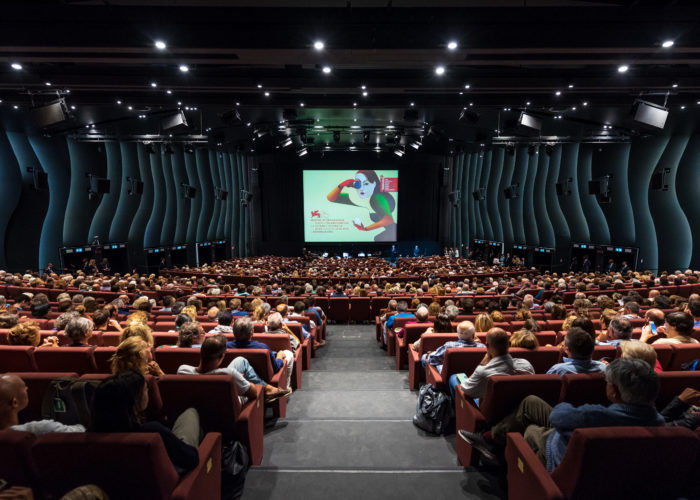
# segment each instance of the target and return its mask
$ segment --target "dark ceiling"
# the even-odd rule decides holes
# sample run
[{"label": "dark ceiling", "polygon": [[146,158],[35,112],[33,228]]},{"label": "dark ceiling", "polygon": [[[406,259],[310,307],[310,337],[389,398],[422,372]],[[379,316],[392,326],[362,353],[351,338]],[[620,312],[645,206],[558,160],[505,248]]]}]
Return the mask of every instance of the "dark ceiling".
[{"label": "dark ceiling", "polygon": [[[173,134],[201,134],[218,143],[251,146],[279,143],[280,134],[314,137],[316,145],[334,144],[332,131],[341,131],[341,144],[363,143],[367,131],[370,143],[393,141],[397,130],[403,143],[421,135],[440,138],[440,143],[485,141],[491,135],[507,132],[525,107],[544,118],[542,134],[579,137],[597,133],[603,124],[611,124],[623,135],[630,133],[626,119],[632,102],[638,97],[680,110],[682,106],[695,107],[700,95],[700,2],[470,1],[308,1],[295,3],[283,1],[162,1],[107,1],[21,2],[4,6],[0,26],[0,94],[5,119],[19,119],[28,108],[63,97],[74,117],[53,129],[53,133],[99,132],[111,136],[161,134],[161,119],[181,107],[190,126]],[[168,42],[165,51],[154,48],[156,39]],[[326,42],[322,52],[312,48],[316,39]],[[459,113],[467,108],[469,117],[459,122]],[[460,46],[448,51],[447,43],[454,40]],[[674,40],[671,48],[661,47],[664,40]],[[620,65],[629,65],[627,73],[617,72]],[[446,69],[442,76],[434,72],[439,65]],[[21,71],[10,68],[14,62],[22,64]],[[178,69],[183,63],[190,68],[186,74]]]}]

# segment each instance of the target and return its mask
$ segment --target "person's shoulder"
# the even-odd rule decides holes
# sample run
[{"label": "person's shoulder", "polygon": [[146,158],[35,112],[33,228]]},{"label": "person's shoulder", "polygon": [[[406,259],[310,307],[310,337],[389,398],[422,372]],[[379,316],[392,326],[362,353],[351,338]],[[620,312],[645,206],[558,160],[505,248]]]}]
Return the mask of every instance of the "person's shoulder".
[{"label": "person's shoulder", "polygon": [[178,367],[177,373],[180,374],[197,374],[196,367],[189,365],[183,364]]}]

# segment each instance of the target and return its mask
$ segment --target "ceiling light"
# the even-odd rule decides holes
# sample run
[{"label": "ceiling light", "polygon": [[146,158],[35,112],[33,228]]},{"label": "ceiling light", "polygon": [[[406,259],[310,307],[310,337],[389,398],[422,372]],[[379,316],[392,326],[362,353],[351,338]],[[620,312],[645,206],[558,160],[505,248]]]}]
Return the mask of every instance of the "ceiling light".
[{"label": "ceiling light", "polygon": [[180,71],[184,73],[188,72],[189,71],[189,67],[186,65],[180,65],[179,68]]},{"label": "ceiling light", "polygon": [[308,150],[305,147],[297,151],[297,155],[300,157],[302,157],[308,154]]},{"label": "ceiling light", "polygon": [[394,154],[400,157],[402,157],[405,155],[405,151],[404,150],[400,148],[397,148],[393,150]]},{"label": "ceiling light", "polygon": [[672,40],[667,40],[663,42],[662,45],[663,48],[669,48],[673,46],[674,45],[674,41]]},{"label": "ceiling light", "polygon": [[132,106],[128,106],[129,111],[130,110],[133,110],[133,107]]},{"label": "ceiling light", "polygon": [[19,106],[17,105],[13,105],[13,107],[15,110],[19,109]]},{"label": "ceiling light", "polygon": [[52,85],[51,82],[45,82],[46,87],[47,86],[51,86]]},{"label": "ceiling light", "polygon": [[560,96],[561,95],[561,91],[557,90],[555,93],[556,96]]},{"label": "ceiling light", "polygon": [[414,107],[413,106],[416,104],[414,102],[410,102],[410,106]]},{"label": "ceiling light", "polygon": [[158,50],[162,50],[166,49],[167,46],[165,42],[161,40],[157,40],[154,44],[155,46]]},{"label": "ceiling light", "polygon": [[574,111],[577,109],[576,106],[573,106],[571,109]]},{"label": "ceiling light", "polygon": [[529,102],[528,100],[526,103],[526,106],[530,106],[531,104],[530,100]]},{"label": "ceiling light", "polygon": [[121,106],[122,102],[121,100],[117,100],[116,102],[119,106],[120,104]]},{"label": "ceiling light", "polygon": [[417,150],[422,146],[422,143],[419,141],[415,141],[410,144],[411,146],[412,147]]},{"label": "ceiling light", "polygon": [[672,86],[672,88],[677,88],[678,86],[678,84],[677,83],[673,83]]},{"label": "ceiling light", "polygon": [[354,129],[359,129],[360,127],[361,126],[354,125],[349,128]]},{"label": "ceiling light", "polygon": [[21,64],[15,62],[11,64],[12,69],[17,70],[22,70],[23,68]]},{"label": "ceiling light", "polygon": [[617,67],[618,72],[622,73],[626,72],[629,68],[627,65],[621,65]]},{"label": "ceiling light", "polygon": [[353,102],[353,106],[356,107],[357,106],[357,102]]},{"label": "ceiling light", "polygon": [[171,93],[172,95],[172,90],[168,89],[167,91],[166,89],[166,93],[170,95]]},{"label": "ceiling light", "polygon": [[569,89],[574,88],[574,84],[569,84],[568,87]]},{"label": "ceiling light", "polygon": [[330,74],[331,72],[332,71],[330,66],[323,66],[322,70],[324,74]]},{"label": "ceiling light", "polygon": [[317,40],[319,41],[314,42],[314,48],[319,51],[323,50],[325,47],[325,45],[323,41]]},{"label": "ceiling light", "polygon": [[150,85],[152,88],[156,88],[157,87],[157,83],[155,82],[151,82]]},{"label": "ceiling light", "polygon": [[76,109],[76,106],[75,105],[71,105],[71,109],[74,110]]},{"label": "ceiling light", "polygon": [[236,102],[235,104],[236,106],[240,106],[240,102]]},{"label": "ceiling light", "polygon": [[466,89],[470,89],[470,84],[465,84],[464,88]]},{"label": "ceiling light", "polygon": [[365,85],[361,85],[361,89],[364,90],[366,90],[366,86]]},{"label": "ceiling light", "polygon": [[435,69],[435,73],[438,75],[443,75],[445,72],[445,67],[443,66],[437,66]]},{"label": "ceiling light", "polygon": [[260,89],[264,86],[261,84],[257,84],[257,88]]},{"label": "ceiling light", "polygon": [[683,110],[687,107],[684,105],[683,105],[679,107],[681,108],[679,109]]},{"label": "ceiling light", "polygon": [[367,97],[368,96],[368,92],[367,91],[363,91],[362,93],[363,97]]},{"label": "ceiling light", "polygon": [[71,93],[71,90],[70,89],[66,89],[65,92],[67,93]]},{"label": "ceiling light", "polygon": [[588,106],[588,102],[586,101],[585,101],[581,104],[585,107],[586,106]]},{"label": "ceiling light", "polygon": [[289,137],[285,138],[280,144],[280,146],[285,147],[287,147],[293,144],[293,140]]},{"label": "ceiling light", "polygon": [[267,91],[263,93],[265,94],[264,95],[267,97],[271,96],[269,95],[271,94]]},{"label": "ceiling light", "polygon": [[181,106],[182,104],[181,100],[180,102],[179,100],[177,103],[178,106]]},{"label": "ceiling light", "polygon": [[246,125],[248,127],[249,127],[253,124],[251,122],[247,122]]},{"label": "ceiling light", "polygon": [[455,41],[451,41],[447,44],[447,48],[450,50],[456,50],[458,46],[457,42]]},{"label": "ceiling light", "polygon": [[300,102],[300,107],[304,107],[305,105],[305,103],[304,102]]}]

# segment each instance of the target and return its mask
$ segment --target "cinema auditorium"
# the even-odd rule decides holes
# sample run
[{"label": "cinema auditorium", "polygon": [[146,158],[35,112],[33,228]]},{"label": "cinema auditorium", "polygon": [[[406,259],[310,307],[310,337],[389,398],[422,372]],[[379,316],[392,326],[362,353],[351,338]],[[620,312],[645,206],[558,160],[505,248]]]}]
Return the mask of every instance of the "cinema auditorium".
[{"label": "cinema auditorium", "polygon": [[359,499],[700,500],[700,3],[696,0],[385,0],[27,0],[3,3],[0,19],[0,445],[0,499],[75,500],[355,500]]}]

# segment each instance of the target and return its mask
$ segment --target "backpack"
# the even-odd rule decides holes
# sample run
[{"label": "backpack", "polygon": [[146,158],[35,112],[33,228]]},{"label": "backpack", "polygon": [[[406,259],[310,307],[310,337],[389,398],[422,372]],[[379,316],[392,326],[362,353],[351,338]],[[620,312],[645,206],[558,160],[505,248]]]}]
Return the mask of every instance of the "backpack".
[{"label": "backpack", "polygon": [[221,496],[222,500],[232,500],[240,498],[242,494],[246,476],[249,466],[249,458],[247,448],[240,441],[231,441],[231,442],[223,444],[221,462],[222,466],[221,483]]},{"label": "backpack", "polygon": [[100,384],[100,380],[83,380],[72,378],[59,378],[51,381],[42,401],[42,418],[54,420],[67,425],[83,424],[86,428],[90,428],[90,408],[96,387]]},{"label": "backpack", "polygon": [[416,410],[416,414],[413,418],[414,425],[428,432],[438,435],[444,433],[451,419],[451,402],[448,396],[441,392],[434,386],[430,384],[425,384],[420,388]]}]

